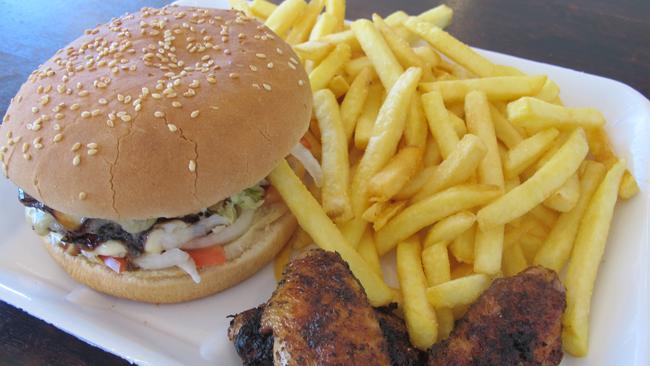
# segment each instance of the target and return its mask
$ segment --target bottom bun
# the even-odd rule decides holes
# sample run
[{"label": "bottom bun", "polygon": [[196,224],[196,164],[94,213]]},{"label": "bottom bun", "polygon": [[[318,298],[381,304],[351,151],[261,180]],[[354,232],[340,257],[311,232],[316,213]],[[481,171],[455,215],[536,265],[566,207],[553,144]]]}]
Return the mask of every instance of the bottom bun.
[{"label": "bottom bun", "polygon": [[[46,243],[47,250],[57,263],[75,280],[103,293],[136,301],[152,303],[175,303],[193,300],[219,292],[235,285],[250,277],[273,259],[292,235],[297,225],[295,217],[289,212],[284,204],[276,203],[261,207],[252,228],[233,243],[246,249],[237,257],[222,264],[199,269],[201,280],[198,284],[192,281],[189,275],[176,267],[162,270],[139,270],[116,273],[105,265],[89,261],[83,255],[73,256],[65,253],[62,247]],[[269,223],[268,219],[273,216],[278,217]]]}]

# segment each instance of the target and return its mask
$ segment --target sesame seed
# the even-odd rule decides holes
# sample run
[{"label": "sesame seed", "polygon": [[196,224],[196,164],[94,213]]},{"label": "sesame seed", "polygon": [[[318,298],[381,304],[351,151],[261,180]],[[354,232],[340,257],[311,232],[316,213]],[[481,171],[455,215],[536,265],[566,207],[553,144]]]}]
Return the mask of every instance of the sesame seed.
[{"label": "sesame seed", "polygon": [[59,124],[55,124],[54,123],[53,128],[56,131],[60,131],[62,129],[60,125]]},{"label": "sesame seed", "polygon": [[147,96],[149,93],[149,89],[147,87],[143,87],[141,91],[142,96]]},{"label": "sesame seed", "polygon": [[135,111],[138,112],[141,110],[142,106],[141,104],[136,104],[134,108]]},{"label": "sesame seed", "polygon": [[213,77],[208,76],[207,79],[208,82],[212,84],[214,84],[218,81]]},{"label": "sesame seed", "polygon": [[78,95],[79,97],[83,97],[88,95],[90,93],[86,90],[83,90],[79,92]]},{"label": "sesame seed", "polygon": [[91,112],[87,111],[83,111],[81,114],[81,117],[84,118],[90,118],[91,116]]},{"label": "sesame seed", "polygon": [[52,141],[55,143],[56,143],[60,142],[63,138],[63,134],[59,133],[54,136]]},{"label": "sesame seed", "polygon": [[54,117],[55,119],[60,120],[64,118],[64,115],[61,113],[56,113]]},{"label": "sesame seed", "polygon": [[40,104],[43,105],[43,106],[48,104],[50,100],[50,99],[49,95],[44,95],[40,100]]},{"label": "sesame seed", "polygon": [[218,110],[220,108],[217,106],[210,106],[209,108],[214,110]]},{"label": "sesame seed", "polygon": [[151,93],[152,98],[157,99],[161,99],[162,97],[162,95],[157,93],[153,93],[152,95]]},{"label": "sesame seed", "polygon": [[78,196],[79,199],[81,200],[85,200],[87,197],[87,193],[85,192],[80,192]]},{"label": "sesame seed", "polygon": [[97,154],[98,152],[98,150],[96,149],[89,149],[87,152],[87,153],[89,156],[93,156]]},{"label": "sesame seed", "polygon": [[37,107],[32,107],[31,109],[33,113],[37,113],[39,112],[39,108]]},{"label": "sesame seed", "polygon": [[118,101],[123,102],[125,99],[124,95],[120,94],[118,94],[117,97]]},{"label": "sesame seed", "polygon": [[28,161],[30,161],[32,159],[32,155],[28,153],[24,154],[23,153],[23,158]]},{"label": "sesame seed", "polygon": [[165,115],[165,113],[161,111],[155,111],[154,113],[154,117],[159,118],[163,118]]},{"label": "sesame seed", "polygon": [[168,124],[167,126],[169,130],[169,131],[174,132],[178,131],[177,130],[177,126],[173,124]]},{"label": "sesame seed", "polygon": [[290,62],[291,62],[297,65],[299,63],[295,58],[291,57],[290,56],[290,60],[289,58]]},{"label": "sesame seed", "polygon": [[283,52],[280,48],[276,48],[276,52],[281,55],[283,54]]},{"label": "sesame seed", "polygon": [[298,85],[303,86],[304,85],[304,81],[302,79],[298,81]]},{"label": "sesame seed", "polygon": [[199,81],[197,80],[193,80],[189,85],[190,88],[198,88],[200,85]]},{"label": "sesame seed", "polygon": [[80,142],[77,142],[72,146],[71,151],[74,152],[78,151],[81,147],[82,146]]},{"label": "sesame seed", "polygon": [[256,53],[256,57],[261,59],[265,59],[266,57],[267,56],[263,53]]},{"label": "sesame seed", "polygon": [[74,105],[73,103],[70,107],[70,109],[74,111],[74,110],[78,110],[80,107],[80,105],[76,103]]},{"label": "sesame seed", "polygon": [[127,122],[131,121],[132,117],[128,114],[124,114],[120,116],[120,117],[123,122]]},{"label": "sesame seed", "polygon": [[272,69],[274,65],[272,62],[270,62],[267,64],[267,68]]},{"label": "sesame seed", "polygon": [[254,65],[249,65],[250,70],[252,71],[256,71],[259,69]]},{"label": "sesame seed", "polygon": [[72,162],[73,166],[79,166],[81,162],[81,156],[78,154],[76,154],[73,159]]},{"label": "sesame seed", "polygon": [[262,84],[264,89],[268,91],[271,91],[272,88],[270,84],[266,83],[264,83]]},{"label": "sesame seed", "polygon": [[29,150],[30,145],[27,143],[23,143],[22,148],[22,152],[25,153]]},{"label": "sesame seed", "polygon": [[190,171],[191,172],[195,172],[196,170],[196,162],[194,160],[190,160],[189,163],[188,167]]},{"label": "sesame seed", "polygon": [[239,76],[239,74],[235,73],[230,73],[229,76],[229,78],[233,79],[237,79]]},{"label": "sesame seed", "polygon": [[290,62],[288,62],[288,65],[291,69],[296,70],[296,66]]},{"label": "sesame seed", "polygon": [[199,110],[195,110],[193,111],[192,111],[190,115],[192,117],[190,118],[195,118],[199,116],[200,112]]},{"label": "sesame seed", "polygon": [[260,89],[261,89],[260,85],[256,83],[254,83],[253,82],[252,87],[259,90]]},{"label": "sesame seed", "polygon": [[107,121],[106,119],[106,123],[109,127],[113,128],[111,127],[114,127],[114,122],[112,120],[108,119]]},{"label": "sesame seed", "polygon": [[89,149],[97,149],[98,147],[97,143],[93,143],[95,142],[91,143],[90,143],[85,146]]},{"label": "sesame seed", "polygon": [[101,115],[101,111],[98,109],[96,109],[91,112],[91,116],[93,116],[94,117],[99,115],[100,113]]}]

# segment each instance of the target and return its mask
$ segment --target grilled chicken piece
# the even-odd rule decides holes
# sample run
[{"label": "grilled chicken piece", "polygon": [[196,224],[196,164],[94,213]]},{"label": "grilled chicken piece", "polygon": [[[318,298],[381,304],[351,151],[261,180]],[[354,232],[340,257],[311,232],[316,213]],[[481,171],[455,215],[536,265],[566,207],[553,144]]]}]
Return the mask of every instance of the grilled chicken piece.
[{"label": "grilled chicken piece", "polygon": [[448,365],[462,366],[467,365],[558,365],[562,359],[561,338],[561,317],[566,305],[564,289],[555,272],[541,267],[533,267],[514,277],[495,280],[491,287],[473,304],[463,318],[459,320],[449,338],[433,346],[429,353],[429,366]]},{"label": "grilled chicken piece", "polygon": [[318,250],[308,252],[289,263],[280,282],[262,314],[261,323],[261,333],[272,332],[274,339],[273,353],[276,365],[389,365],[390,361],[387,344],[376,317],[358,280],[353,276],[346,263],[335,253]]}]

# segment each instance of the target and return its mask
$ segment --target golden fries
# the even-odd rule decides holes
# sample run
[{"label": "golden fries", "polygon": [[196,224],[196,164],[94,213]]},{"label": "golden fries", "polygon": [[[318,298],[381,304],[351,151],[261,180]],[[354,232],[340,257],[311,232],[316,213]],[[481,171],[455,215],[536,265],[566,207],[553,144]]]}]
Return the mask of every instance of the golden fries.
[{"label": "golden fries", "polygon": [[451,186],[455,184],[459,184],[469,179],[486,155],[486,149],[484,143],[477,136],[470,134],[466,134],[457,145],[455,150],[451,152],[448,158],[435,168],[432,175],[426,181],[419,192],[413,197],[413,201],[419,201],[426,198],[438,191]]},{"label": "golden fries", "polygon": [[397,194],[411,178],[415,174],[416,170],[420,164],[423,152],[421,148],[413,147],[405,147],[398,152],[386,165],[382,170],[372,177],[368,184],[368,190],[370,201],[377,202],[383,202],[387,201]]},{"label": "golden fries", "polygon": [[291,211],[297,219],[299,224],[314,240],[317,245],[325,250],[338,252],[347,263],[355,276],[363,286],[370,302],[374,306],[380,306],[388,304],[393,298],[392,292],[383,280],[347,242],[345,238],[325,213],[319,204],[291,169],[286,161],[282,161],[269,175],[270,182],[276,188]]},{"label": "golden fries", "polygon": [[358,253],[379,276],[383,276],[382,271],[380,260],[378,255],[374,241],[373,236],[370,230],[366,230],[363,235],[357,249]]},{"label": "golden fries", "polygon": [[405,320],[411,342],[416,347],[422,350],[426,350],[433,345],[437,339],[437,325],[436,314],[433,308],[427,300],[426,285],[426,280],[420,257],[421,249],[420,245],[416,238],[412,238],[399,244],[397,248],[397,272],[403,297],[403,305]]},{"label": "golden fries", "polygon": [[386,42],[379,32],[369,20],[361,19],[352,23],[351,28],[359,42],[363,50],[372,64],[386,90],[390,90],[404,71],[402,67],[399,63]]},{"label": "golden fries", "polygon": [[535,95],[543,86],[546,80],[546,76],[498,76],[498,77],[458,80],[439,81],[421,84],[421,88],[425,91],[439,90],[445,103],[462,101],[471,90],[483,91],[490,100],[503,101],[514,100],[524,96],[528,96]]},{"label": "golden fries", "polygon": [[323,208],[327,214],[337,222],[343,222],[351,219],[353,215],[350,201],[347,190],[349,183],[349,167],[348,152],[344,129],[337,102],[333,93],[325,88],[314,93],[314,113],[318,121],[321,134],[323,182],[321,191]]},{"label": "golden fries", "polygon": [[392,202],[377,202],[373,204],[363,213],[362,218],[367,221],[373,223],[373,229],[376,231],[380,230],[390,219],[396,215],[401,212],[406,205],[405,201]]},{"label": "golden fries", "polygon": [[474,249],[476,228],[473,226],[467,230],[454,239],[454,240],[449,246],[449,250],[452,254],[455,259],[459,262],[470,264],[474,262]]},{"label": "golden fries", "polygon": [[559,131],[553,128],[551,128],[539,132],[532,136],[522,141],[515,147],[508,151],[504,164],[504,171],[506,179],[511,179],[520,174],[541,157],[544,152],[550,148],[555,138],[559,135]]},{"label": "golden fries", "polygon": [[433,91],[422,96],[422,102],[431,133],[432,133],[435,138],[443,159],[446,159],[456,147],[459,141],[459,138],[450,121],[448,112],[445,107],[441,96],[438,91]]},{"label": "golden fries", "polygon": [[438,322],[438,342],[439,342],[449,337],[450,334],[454,327],[454,321],[455,323],[454,315],[453,311],[448,308],[439,308],[435,310]]},{"label": "golden fries", "polygon": [[357,120],[354,135],[354,143],[356,148],[360,150],[365,150],[371,135],[378,114],[382,103],[383,89],[381,83],[374,83],[369,86],[367,97],[361,113]]},{"label": "golden fries", "polygon": [[337,73],[328,83],[327,87],[334,95],[337,99],[346,94],[349,90],[350,86],[344,77]]},{"label": "golden fries", "polygon": [[513,276],[524,270],[528,267],[528,263],[526,258],[519,244],[514,242],[513,244],[504,248],[503,255],[503,272],[507,277]]},{"label": "golden fries", "polygon": [[407,119],[403,138],[406,146],[413,147],[419,147],[424,151],[427,141],[428,127],[421,100],[418,94],[411,102],[409,113]]},{"label": "golden fries", "polygon": [[345,19],[346,5],[345,0],[326,0],[326,13],[331,14],[336,20],[336,30],[342,30]]},{"label": "golden fries", "polygon": [[265,25],[281,37],[283,37],[301,15],[307,6],[303,0],[285,0],[278,6],[274,10],[265,21]]},{"label": "golden fries", "polygon": [[361,114],[369,92],[369,85],[371,81],[371,74],[369,68],[365,68],[355,77],[341,105],[341,116],[343,123],[344,130],[347,143],[351,140],[356,127],[357,120]]},{"label": "golden fries", "polygon": [[569,263],[565,280],[567,299],[567,307],[562,321],[563,327],[562,335],[563,347],[569,353],[576,356],[585,356],[588,350],[589,318],[592,293],[598,270],[605,248],[615,205],[618,197],[618,191],[622,177],[625,171],[625,162],[621,159],[609,170],[597,189],[582,218],[576,237],[572,255]]},{"label": "golden fries", "polygon": [[[318,18],[310,33],[309,37],[309,41],[313,41],[322,40],[326,43],[323,39],[324,37],[333,33],[336,29],[337,25],[337,21],[336,17],[329,13],[322,13]],[[329,42],[330,43],[334,42]]]},{"label": "golden fries", "polygon": [[469,47],[441,29],[425,21],[421,21],[415,18],[410,18],[405,23],[406,27],[421,37],[439,51],[465,68],[475,74],[481,77],[493,76],[495,72],[495,65],[474,51]]},{"label": "golden fries", "polygon": [[514,124],[521,127],[535,129],[540,129],[554,127],[560,129],[566,129],[580,127],[587,129],[600,127],[604,125],[605,121],[604,117],[598,110],[591,108],[572,108],[555,105],[535,98],[527,97],[522,97],[516,101],[509,103],[507,107],[507,111],[508,119]]},{"label": "golden fries", "polygon": [[436,308],[453,308],[460,305],[468,305],[474,302],[489,286],[491,281],[489,277],[483,274],[473,274],[446,282],[427,289],[427,297],[432,306]]},{"label": "golden fries", "polygon": [[264,20],[268,18],[278,6],[266,0],[253,0],[250,6],[250,10],[252,14],[259,18]]},{"label": "golden fries", "polygon": [[518,145],[523,139],[522,135],[518,132],[492,103],[490,106],[490,112],[495,131],[496,136],[498,140],[502,142],[508,149],[512,149]]},{"label": "golden fries", "polygon": [[429,287],[437,285],[451,280],[450,266],[447,248],[446,244],[443,242],[438,242],[426,248],[422,252],[422,262],[427,281]]},{"label": "golden fries", "polygon": [[323,0],[311,0],[304,10],[296,24],[291,29],[285,40],[288,43],[293,45],[307,41],[312,30],[324,6]]},{"label": "golden fries", "polygon": [[424,243],[425,249],[441,241],[448,242],[455,240],[459,236],[471,228],[475,222],[476,218],[472,212],[464,211],[450,216],[441,220],[431,227],[427,234]]},{"label": "golden fries", "polygon": [[561,186],[569,177],[575,173],[586,156],[588,151],[588,147],[584,131],[580,128],[573,132],[568,140],[547,163],[538,170],[531,178],[477,212],[477,217],[480,227],[486,229],[507,223],[531,210]]},{"label": "golden fries", "polygon": [[580,185],[578,175],[574,174],[556,191],[542,203],[547,207],[559,212],[567,212],[573,209],[577,203],[580,196]]},{"label": "golden fries", "polygon": [[350,47],[346,44],[339,44],[309,75],[309,80],[313,91],[316,91],[327,87],[327,86],[330,81],[341,68],[345,62],[347,62],[350,58],[351,52]]},{"label": "golden fries", "polygon": [[426,11],[417,16],[417,20],[428,22],[440,28],[446,28],[451,22],[453,14],[453,10],[446,5],[442,4],[441,5]]},{"label": "golden fries", "polygon": [[479,183],[494,185],[502,188],[504,184],[504,179],[498,151],[494,127],[491,120],[488,101],[486,95],[479,91],[472,91],[467,96],[465,103],[465,112],[468,131],[481,139],[486,148],[485,158],[479,163],[478,170]]},{"label": "golden fries", "polygon": [[481,185],[459,185],[433,195],[406,208],[385,225],[377,234],[376,239],[378,252],[382,255],[392,249],[398,242],[407,238],[423,228],[434,223],[447,216],[489,202],[501,194],[501,190],[493,186]]}]

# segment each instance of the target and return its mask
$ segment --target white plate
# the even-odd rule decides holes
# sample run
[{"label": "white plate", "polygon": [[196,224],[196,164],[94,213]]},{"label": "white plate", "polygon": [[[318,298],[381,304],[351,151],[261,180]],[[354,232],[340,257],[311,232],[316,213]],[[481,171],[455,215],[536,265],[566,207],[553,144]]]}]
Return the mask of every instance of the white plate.
[{"label": "white plate", "polygon": [[[141,365],[239,365],[240,361],[226,337],[227,316],[260,304],[269,298],[275,286],[271,266],[236,287],[206,299],[178,305],[152,305],[135,303],[99,294],[72,281],[46,254],[40,241],[24,222],[22,208],[16,199],[16,188],[4,179],[0,183],[0,252],[0,298],[92,344]],[[631,201],[618,204],[603,264],[600,270],[593,300],[589,356],[578,360],[565,355],[564,365],[650,365],[650,334],[649,248],[650,188],[648,184],[650,161],[650,102],[636,91],[620,82],[568,69],[487,51],[479,51],[496,63],[515,66],[530,74],[546,74],[561,86],[563,102],[571,106],[597,106],[609,121],[607,127],[616,150],[626,159],[641,187],[641,193]],[[202,6],[227,7],[226,1],[207,0],[183,2]]]}]

